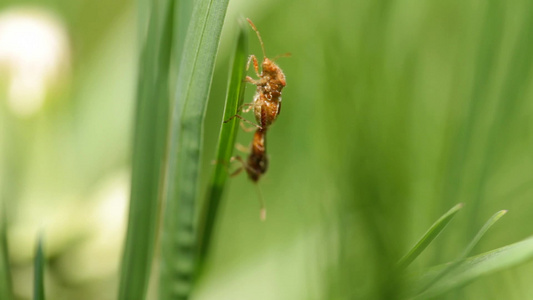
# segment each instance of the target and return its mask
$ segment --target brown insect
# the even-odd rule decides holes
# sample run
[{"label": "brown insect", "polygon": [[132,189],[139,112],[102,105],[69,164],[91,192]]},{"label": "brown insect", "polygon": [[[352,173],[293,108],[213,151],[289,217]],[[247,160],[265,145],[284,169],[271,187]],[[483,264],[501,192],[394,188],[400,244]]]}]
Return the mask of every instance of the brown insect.
[{"label": "brown insect", "polygon": [[246,162],[240,156],[236,156],[232,157],[232,161],[236,160],[242,163],[242,167],[238,169],[230,175],[234,176],[238,175],[243,169],[247,171],[248,176],[253,182],[257,182],[262,175],[267,171],[268,165],[268,158],[266,152],[266,132],[261,129],[257,129],[254,135],[253,140],[251,146],[251,150]]},{"label": "brown insect", "polygon": [[[282,89],[286,86],[286,81],[284,73],[274,61],[266,57],[264,45],[260,34],[256,27],[250,19],[247,19],[253,30],[255,31],[260,42],[263,54],[263,61],[261,65],[261,72],[259,72],[259,66],[258,61],[255,55],[250,55],[247,64],[246,70],[248,70],[252,61],[258,79],[254,79],[247,75],[245,80],[257,86],[256,92],[252,103],[245,104],[238,109],[246,113],[253,109],[257,124],[250,121],[237,114],[228,119],[224,123],[228,122],[234,118],[238,118],[257,127],[253,139],[248,159],[245,161],[239,156],[232,157],[232,161],[236,160],[242,163],[242,167],[233,172],[232,177],[238,174],[244,169],[247,173],[249,178],[256,184],[260,178],[268,170],[268,158],[266,152],[266,133],[268,129],[274,122],[280,113],[281,107],[281,99]],[[260,195],[261,207],[261,218],[264,220],[266,216],[266,212]],[[250,130],[243,127],[246,132]],[[287,53],[282,56],[288,56]]]},{"label": "brown insect", "polygon": [[[254,79],[247,75],[245,80],[257,86],[256,93],[252,103],[244,104],[240,109],[247,107],[242,111],[246,113],[252,109],[254,110],[255,118],[258,124],[249,121],[237,114],[224,122],[226,123],[236,117],[255,126],[259,129],[266,131],[273,122],[275,121],[281,110],[282,90],[286,86],[286,81],[284,73],[274,61],[266,57],[266,54],[263,42],[259,32],[251,20],[247,19],[254,31],[255,31],[260,42],[263,53],[262,69],[260,74],[258,61],[255,55],[250,55],[248,60],[246,69],[248,70],[251,62],[253,61],[254,69],[258,79]],[[287,56],[287,53],[282,56]]]}]

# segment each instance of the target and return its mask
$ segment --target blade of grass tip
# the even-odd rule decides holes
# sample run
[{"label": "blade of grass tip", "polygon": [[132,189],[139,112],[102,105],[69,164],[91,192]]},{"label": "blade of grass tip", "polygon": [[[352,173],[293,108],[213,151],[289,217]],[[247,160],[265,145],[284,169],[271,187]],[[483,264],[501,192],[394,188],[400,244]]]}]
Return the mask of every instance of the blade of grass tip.
[{"label": "blade of grass tip", "polygon": [[507,210],[501,210],[494,214],[483,226],[474,237],[472,240],[465,249],[461,256],[461,259],[463,259],[470,255],[475,247],[488,230],[504,215],[507,213]]},{"label": "blade of grass tip", "polygon": [[169,101],[168,84],[169,63],[171,50],[174,6],[174,0],[153,2],[148,29],[140,59],[140,68],[139,72],[133,147],[131,189],[128,223],[126,238],[123,255],[118,299],[144,299],[147,291],[157,233],[162,177],[162,163],[165,151],[166,133],[168,126]]},{"label": "blade of grass tip", "polygon": [[463,203],[459,203],[452,208],[437,220],[419,240],[399,262],[398,265],[401,269],[405,268],[421,254],[427,247],[440,233],[453,218],[458,211],[463,208],[464,204]]},{"label": "blade of grass tip", "polygon": [[196,264],[196,244],[197,238],[194,231],[195,209],[197,198],[203,131],[203,124],[218,45],[227,7],[228,0],[199,0],[194,2],[194,7],[185,42],[176,85],[176,94],[169,131],[168,152],[168,160],[166,164],[166,183],[164,192],[165,205],[161,246],[161,253],[159,298],[164,300],[169,299],[188,299],[193,283]]},{"label": "blade of grass tip", "polygon": [[[236,138],[239,128],[239,121],[235,118],[226,124],[222,124],[220,132],[216,155],[215,167],[204,206],[200,218],[198,229],[198,262],[202,265],[207,257],[218,210],[220,204],[228,174],[229,163],[232,156]],[[241,26],[230,72],[227,94],[224,113],[222,120],[226,120],[238,113],[238,108],[242,105],[244,96],[245,86],[244,77],[246,72],[247,46],[247,31],[245,27]]]},{"label": "blade of grass tip", "polygon": [[43,240],[42,235],[39,235],[38,242],[34,262],[34,295],[33,300],[45,300],[44,283],[44,263],[43,244]]},{"label": "blade of grass tip", "polygon": [[459,258],[454,261],[449,263],[439,272],[434,272],[434,276],[426,281],[426,284],[422,285],[423,287],[420,291],[425,291],[429,289],[447,275],[453,270],[457,267],[464,262],[467,257],[485,234],[503,215],[507,213],[507,210],[503,210],[496,213],[487,221],[470,242],[462,253]]},{"label": "blade of grass tip", "polygon": [[4,299],[8,300],[13,299],[12,292],[12,285],[10,269],[9,264],[9,258],[7,238],[7,219],[5,205],[3,205],[2,215],[2,219],[0,222],[0,299]]},{"label": "blade of grass tip", "polygon": [[[458,266],[428,290],[413,299],[429,299],[440,295],[452,289],[463,286],[482,276],[488,275],[517,265],[533,259],[533,236],[522,241],[506,246],[472,257],[466,259]],[[427,273],[441,272],[440,270],[447,267],[447,265],[435,267]]]}]

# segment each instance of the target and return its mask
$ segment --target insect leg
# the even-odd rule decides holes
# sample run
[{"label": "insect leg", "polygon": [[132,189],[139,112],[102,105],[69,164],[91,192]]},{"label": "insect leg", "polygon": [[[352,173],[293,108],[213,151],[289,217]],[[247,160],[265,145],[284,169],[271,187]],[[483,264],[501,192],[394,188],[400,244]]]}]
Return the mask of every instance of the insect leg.
[{"label": "insect leg", "polygon": [[242,104],[238,109],[238,111],[243,111],[241,112],[246,113],[248,112],[253,108],[258,105],[254,103],[248,103],[246,104]]},{"label": "insect leg", "polygon": [[[218,164],[222,164],[225,168],[228,173],[229,173],[230,177],[236,176],[242,172],[246,167],[247,169],[246,162],[239,156],[234,156],[230,158],[229,162],[227,161],[211,160],[211,164],[215,165]],[[230,173],[230,165],[235,161],[241,162],[241,166],[234,171]]]},{"label": "insect leg", "polygon": [[246,127],[243,122],[240,122],[240,126],[243,131],[246,132],[250,132],[254,131],[254,128],[252,127]]},{"label": "insect leg", "polygon": [[223,123],[227,123],[233,119],[236,118],[242,119],[241,120],[255,126],[256,127],[260,129],[263,129],[260,125],[256,124],[255,123],[248,120],[244,118],[237,114],[233,116],[223,122]]},{"label": "insect leg", "polygon": [[261,190],[258,183],[256,183],[257,190],[259,199],[260,207],[260,217],[261,221],[265,221],[266,219],[266,213],[267,213],[264,201],[262,195]]},{"label": "insect leg", "polygon": [[[255,174],[260,175],[259,173],[250,166],[249,166],[247,162],[243,160],[239,155],[231,157],[230,162],[237,161],[239,161],[242,165],[241,169],[242,168],[243,168]],[[236,173],[237,171],[233,172]]]},{"label": "insect leg", "polygon": [[227,161],[221,160],[215,160],[217,159],[211,161],[212,166],[213,165],[217,165],[219,164],[223,165],[227,172],[231,171],[230,170],[230,164],[232,161],[231,159],[229,163]]},{"label": "insect leg", "polygon": [[255,72],[258,77],[261,77],[261,74],[259,72],[259,68],[257,58],[252,53],[249,58],[247,63],[246,70],[248,70],[250,65],[250,62],[253,61],[254,68]]},{"label": "insect leg", "polygon": [[255,85],[259,85],[261,82],[261,80],[256,80],[250,77],[251,76],[246,76],[245,81],[249,82]]},{"label": "insect leg", "polygon": [[230,177],[234,177],[240,174],[244,169],[245,168],[241,166],[229,175]]},{"label": "insect leg", "polygon": [[234,177],[240,174],[245,168],[247,169],[248,167],[245,161],[239,156],[234,156],[230,158],[230,163],[234,161],[238,161],[241,163],[241,167],[240,167],[228,175],[231,177]]},{"label": "insect leg", "polygon": [[249,150],[250,146],[247,147],[239,143],[236,143],[235,148],[239,151],[245,153],[249,153]]}]

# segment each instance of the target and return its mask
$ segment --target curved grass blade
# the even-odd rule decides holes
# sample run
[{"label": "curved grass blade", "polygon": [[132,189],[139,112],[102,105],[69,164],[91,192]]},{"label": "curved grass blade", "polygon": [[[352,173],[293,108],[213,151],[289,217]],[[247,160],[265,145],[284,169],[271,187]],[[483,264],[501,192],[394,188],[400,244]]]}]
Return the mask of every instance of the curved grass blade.
[{"label": "curved grass blade", "polygon": [[8,300],[13,299],[12,292],[12,282],[10,273],[9,260],[8,250],[7,235],[7,220],[6,216],[5,205],[2,214],[2,219],[0,222],[0,299],[4,299]]},{"label": "curved grass blade", "polygon": [[446,213],[438,219],[420,239],[398,263],[399,268],[404,268],[414,261],[441,232],[451,220],[455,215],[464,205],[463,203],[459,203],[452,208]]},{"label": "curved grass blade", "polygon": [[118,299],[144,299],[147,290],[156,238],[158,225],[158,216],[160,205],[160,196],[162,177],[162,161],[165,153],[166,131],[168,126],[169,102],[168,79],[172,38],[174,0],[152,2],[148,30],[141,54],[139,71],[133,149],[131,191],[127,235],[123,252],[119,293]]},{"label": "curved grass blade", "polygon": [[[423,276],[420,281],[422,284],[418,285],[423,288],[419,290],[424,291],[421,293],[425,295],[427,291],[433,289],[433,286],[438,284],[443,278],[448,276],[452,271],[455,272],[455,269],[465,262],[465,261],[475,247],[488,230],[505,214],[507,213],[507,210],[502,210],[494,214],[484,225],[478,232],[472,240],[467,246],[459,258],[454,261],[447,264],[441,267],[437,267]],[[422,297],[425,298],[426,296]]]},{"label": "curved grass blade", "polygon": [[33,300],[45,300],[44,285],[44,259],[43,248],[42,235],[38,239],[38,243],[35,256],[34,265],[34,295]]},{"label": "curved grass blade", "polygon": [[[422,294],[418,295],[415,299],[426,299],[434,297],[444,293],[454,288],[464,286],[472,281],[481,277],[487,275],[518,265],[527,261],[533,259],[533,236],[525,240],[475,256],[467,259],[463,261],[433,286]],[[446,265],[438,266],[433,268],[424,275],[433,277],[435,273],[439,273],[450,265]]]},{"label": "curved grass blade", "polygon": [[507,213],[507,210],[501,210],[494,214],[483,226],[468,245],[464,251],[461,256],[461,259],[463,259],[470,255],[475,247],[488,230],[504,215]]},{"label": "curved grass blade", "polygon": [[[222,124],[216,153],[216,163],[205,204],[203,208],[198,229],[198,259],[201,265],[207,257],[218,210],[224,190],[225,183],[228,177],[228,172],[229,162],[233,152],[236,138],[239,128],[239,120],[235,119],[226,124]],[[238,113],[238,108],[242,105],[244,96],[245,86],[244,78],[246,73],[247,45],[247,31],[245,27],[241,26],[239,35],[234,55],[228,83],[228,88],[223,119],[226,120]]]},{"label": "curved grass blade", "polygon": [[169,129],[168,156],[165,175],[164,197],[166,201],[161,246],[161,254],[159,298],[164,300],[169,299],[188,299],[192,286],[196,264],[195,259],[195,243],[197,239],[194,232],[195,210],[198,186],[203,130],[203,123],[220,35],[227,7],[228,0],[199,0],[194,2],[194,7],[185,42],[177,82],[176,97]]}]

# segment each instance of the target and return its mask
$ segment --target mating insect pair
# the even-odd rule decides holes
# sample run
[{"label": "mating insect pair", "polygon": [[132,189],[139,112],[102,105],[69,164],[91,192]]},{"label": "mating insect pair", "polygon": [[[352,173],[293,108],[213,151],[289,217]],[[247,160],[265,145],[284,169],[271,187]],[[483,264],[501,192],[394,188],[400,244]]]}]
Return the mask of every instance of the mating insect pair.
[{"label": "mating insect pair", "polygon": [[[256,93],[252,103],[245,104],[238,109],[247,112],[253,109],[257,124],[248,120],[237,114],[223,122],[226,123],[234,118],[238,118],[245,122],[253,125],[257,128],[253,138],[249,156],[246,161],[239,156],[232,157],[232,161],[238,161],[243,165],[231,175],[237,175],[244,169],[247,173],[249,178],[256,183],[263,174],[267,171],[268,165],[268,158],[266,152],[266,132],[276,119],[280,112],[282,103],[281,92],[286,84],[285,76],[282,70],[271,59],[267,58],[263,42],[260,34],[256,27],[250,19],[247,19],[254,31],[255,31],[260,42],[263,54],[263,60],[261,66],[261,72],[259,72],[259,64],[255,55],[250,55],[248,60],[246,69],[248,70],[252,61],[258,79],[254,79],[249,76],[246,77],[246,81],[257,86]],[[266,212],[261,199],[261,216],[264,220]]]}]

